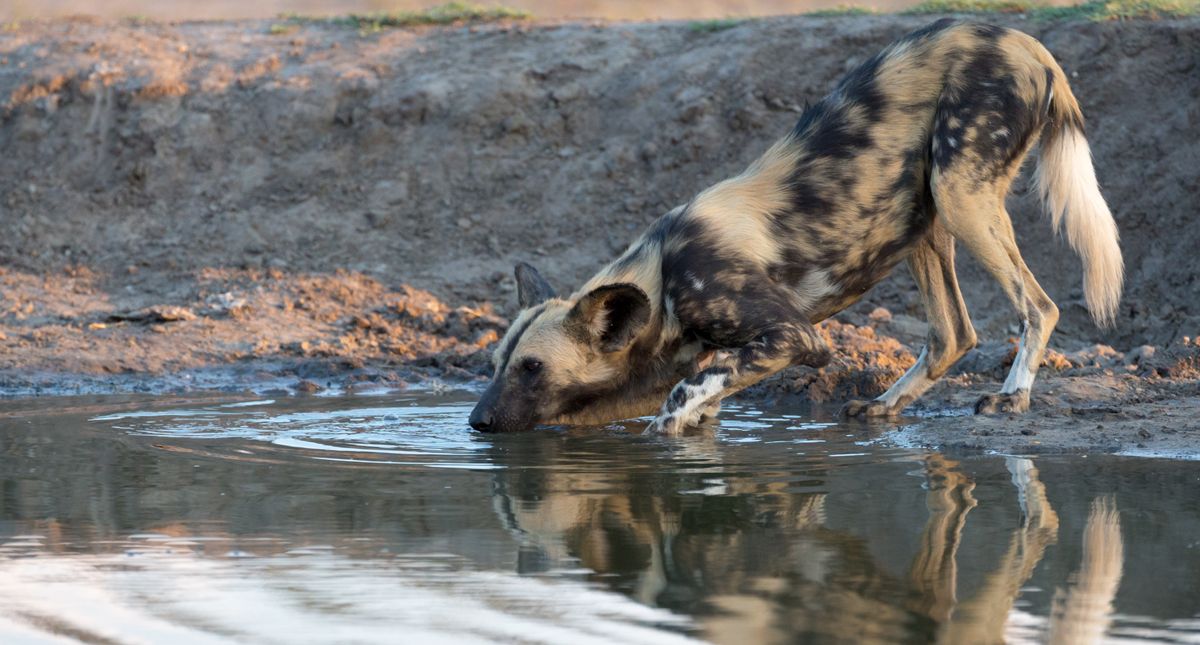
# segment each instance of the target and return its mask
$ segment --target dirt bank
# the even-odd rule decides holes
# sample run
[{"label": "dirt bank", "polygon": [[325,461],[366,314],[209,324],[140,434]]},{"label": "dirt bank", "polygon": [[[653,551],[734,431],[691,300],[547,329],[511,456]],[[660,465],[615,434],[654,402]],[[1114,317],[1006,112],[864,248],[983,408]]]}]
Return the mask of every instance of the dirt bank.
[{"label": "dirt bank", "polygon": [[[269,381],[307,389],[354,380],[384,384],[429,377],[463,380],[486,370],[483,348],[513,315],[511,265],[520,258],[536,262],[558,287],[572,287],[626,244],[648,221],[715,181],[738,171],[793,123],[803,102],[820,98],[843,72],[928,17],[865,17],[760,19],[711,33],[680,24],[492,24],[363,33],[338,26],[263,22],[162,24],[77,21],[31,22],[0,32],[0,278],[0,384],[9,395],[76,387],[188,388],[203,381],[202,370],[236,370],[238,384]],[[1200,20],[1047,24],[998,17],[1041,38],[1067,69],[1087,115],[1098,174],[1121,227],[1130,278],[1116,330],[1092,329],[1082,308],[1077,259],[1051,235],[1023,182],[1009,203],[1024,256],[1064,313],[1050,375],[1036,394],[1060,401],[1021,421],[971,420],[982,446],[1002,444],[986,438],[1033,423],[1069,426],[1061,406],[1109,405],[1147,411],[1167,400],[1196,409],[1196,375],[1185,370],[1200,322],[1195,195],[1199,194]],[[916,293],[903,270],[826,329],[845,359],[820,373],[796,370],[751,393],[758,397],[797,396],[829,401],[877,392],[910,363],[922,333]],[[1016,323],[998,289],[965,257],[960,268],[971,313],[985,343],[956,383],[980,390],[994,386]],[[956,404],[961,389],[950,383],[933,392],[933,410]],[[1185,367],[1145,368],[1146,344]]]}]

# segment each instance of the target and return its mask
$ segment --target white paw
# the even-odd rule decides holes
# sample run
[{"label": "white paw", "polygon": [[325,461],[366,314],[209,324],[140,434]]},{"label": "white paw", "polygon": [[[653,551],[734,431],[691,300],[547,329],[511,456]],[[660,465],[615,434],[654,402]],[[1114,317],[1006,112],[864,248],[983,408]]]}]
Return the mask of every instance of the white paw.
[{"label": "white paw", "polygon": [[647,426],[646,433],[659,435],[676,436],[683,433],[686,428],[698,425],[701,416],[695,412],[687,413],[681,410],[669,413],[664,410]]},{"label": "white paw", "polygon": [[645,434],[654,435],[666,435],[671,436],[679,434],[682,430],[683,426],[676,415],[660,414],[647,426]]},{"label": "white paw", "polygon": [[720,394],[729,383],[728,369],[718,373],[702,374],[680,382],[673,388],[659,414],[647,429],[647,433],[671,435],[680,434],[685,428],[698,425],[703,417],[716,415],[720,408]]}]

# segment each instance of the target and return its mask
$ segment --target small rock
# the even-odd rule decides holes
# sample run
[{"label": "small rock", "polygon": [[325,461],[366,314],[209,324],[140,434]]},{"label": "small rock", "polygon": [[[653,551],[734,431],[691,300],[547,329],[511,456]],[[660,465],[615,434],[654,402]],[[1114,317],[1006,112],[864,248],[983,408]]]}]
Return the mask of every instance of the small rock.
[{"label": "small rock", "polygon": [[877,323],[889,323],[892,319],[892,315],[890,311],[883,307],[877,307],[867,315],[869,319]]},{"label": "small rock", "polygon": [[306,379],[298,382],[294,387],[295,391],[299,394],[314,394],[323,390],[323,387],[312,381]]},{"label": "small rock", "polygon": [[1126,358],[1128,363],[1132,365],[1139,365],[1144,361],[1155,358],[1156,348],[1150,345],[1142,345],[1130,351]]},{"label": "small rock", "polygon": [[969,374],[991,374],[995,376],[1001,376],[1011,363],[1017,351],[1016,345],[1011,343],[994,341],[981,343],[975,348],[970,351],[951,368],[952,375]]},{"label": "small rock", "polygon": [[929,327],[928,323],[904,314],[895,314],[889,322],[888,332],[902,341],[920,340],[924,338],[928,335]]},{"label": "small rock", "polygon": [[107,319],[111,322],[117,322],[124,321],[142,323],[155,323],[189,321],[197,319],[196,314],[186,307],[163,305],[158,305],[131,312],[120,312],[112,314]]},{"label": "small rock", "polygon": [[237,297],[231,291],[209,296],[205,301],[210,305],[211,309],[210,313],[217,314],[232,314],[247,308],[248,304],[245,298]]},{"label": "small rock", "polygon": [[1143,428],[1139,430],[1137,434],[1144,439],[1149,439],[1152,435],[1149,431]]},{"label": "small rock", "polygon": [[364,217],[368,225],[372,228],[376,229],[383,228],[386,223],[387,218],[378,214],[373,211],[368,211],[364,213]]},{"label": "small rock", "polygon": [[516,114],[506,118],[501,124],[501,130],[506,133],[517,135],[526,135],[536,128],[536,124],[530,119],[522,114]]},{"label": "small rock", "polygon": [[463,229],[467,229],[471,228],[472,224],[471,220],[466,217],[459,217],[456,223],[458,227]]},{"label": "small rock", "polygon": [[1125,361],[1125,355],[1109,346],[1101,344],[1097,344],[1065,356],[1072,364],[1077,366],[1105,369],[1123,365]]}]

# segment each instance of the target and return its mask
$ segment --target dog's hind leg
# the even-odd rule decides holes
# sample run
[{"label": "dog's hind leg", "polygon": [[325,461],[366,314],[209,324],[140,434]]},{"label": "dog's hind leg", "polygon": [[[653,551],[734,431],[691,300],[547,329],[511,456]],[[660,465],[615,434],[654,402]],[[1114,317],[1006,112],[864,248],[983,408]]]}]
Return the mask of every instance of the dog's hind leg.
[{"label": "dog's hind leg", "polygon": [[[677,434],[687,427],[696,425],[702,417],[715,415],[721,400],[789,366],[799,364],[822,367],[832,358],[829,348],[794,300],[794,295],[780,289],[765,287],[770,282],[763,277],[741,292],[738,299],[703,301],[706,306],[736,307],[738,315],[722,315],[703,318],[688,326],[702,338],[713,345],[732,348],[716,351],[707,365],[693,376],[679,382],[672,390],[656,418],[646,430],[651,433]],[[677,309],[688,319],[689,301],[676,302]]]},{"label": "dog's hind leg", "polygon": [[936,169],[932,183],[938,211],[948,231],[967,248],[998,282],[1019,316],[1022,330],[1018,352],[1000,393],[982,397],[976,404],[976,412],[987,414],[1026,411],[1029,406],[1030,391],[1049,339],[1058,320],[1058,308],[1043,290],[1025,264],[1017,248],[1011,222],[1003,203],[1007,182],[981,186],[971,177],[961,174],[938,174]]},{"label": "dog's hind leg", "polygon": [[919,397],[950,369],[953,364],[975,346],[976,336],[960,292],[954,268],[954,239],[936,219],[929,233],[917,246],[907,260],[911,272],[919,288],[930,329],[926,344],[917,361],[905,374],[882,395],[872,401],[850,401],[843,409],[843,415],[854,417],[894,416]]}]

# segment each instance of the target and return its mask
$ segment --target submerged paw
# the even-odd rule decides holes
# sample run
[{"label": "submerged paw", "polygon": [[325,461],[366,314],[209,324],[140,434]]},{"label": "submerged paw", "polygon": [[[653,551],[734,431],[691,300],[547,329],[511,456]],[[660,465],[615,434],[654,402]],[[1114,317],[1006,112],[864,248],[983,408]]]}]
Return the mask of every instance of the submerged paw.
[{"label": "submerged paw", "polygon": [[645,434],[654,435],[674,435],[679,434],[683,430],[685,426],[678,415],[670,414],[660,414],[646,428]]},{"label": "submerged paw", "polygon": [[841,416],[847,418],[874,418],[894,416],[895,412],[888,404],[882,401],[874,400],[867,401],[857,400],[851,400],[841,409]]},{"label": "submerged paw", "polygon": [[975,413],[985,415],[1019,413],[1028,411],[1030,403],[1028,390],[1021,390],[1014,393],[1003,393],[986,395],[980,398],[975,406]]},{"label": "submerged paw", "polygon": [[665,409],[647,426],[646,434],[678,435],[683,433],[687,428],[698,426],[706,418],[710,418],[716,415],[720,409],[720,404],[716,403],[699,409],[689,410],[674,409],[669,411]]}]

